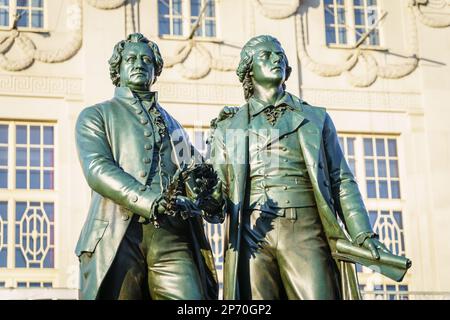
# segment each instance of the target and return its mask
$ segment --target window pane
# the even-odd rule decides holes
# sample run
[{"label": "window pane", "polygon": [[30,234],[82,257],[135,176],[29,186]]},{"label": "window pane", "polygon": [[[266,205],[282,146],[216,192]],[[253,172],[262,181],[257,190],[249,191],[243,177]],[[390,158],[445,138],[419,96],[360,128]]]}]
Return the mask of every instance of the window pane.
[{"label": "window pane", "polygon": [[385,156],[385,148],[384,139],[376,139],[376,152],[377,156]]},{"label": "window pane", "polygon": [[206,36],[209,37],[215,37],[216,34],[215,29],[215,22],[213,21],[206,21],[205,24],[206,32]]},{"label": "window pane", "polygon": [[4,124],[0,125],[0,143],[8,143],[8,125],[2,125]]},{"label": "window pane", "polygon": [[388,139],[388,148],[389,156],[394,157],[398,156],[397,155],[397,144],[395,139]]},{"label": "window pane", "polygon": [[332,9],[331,9],[327,7],[325,9],[325,21],[326,25],[334,24],[334,15]]},{"label": "window pane", "polygon": [[30,166],[40,166],[41,164],[40,148],[31,148],[30,151]]},{"label": "window pane", "polygon": [[45,126],[44,129],[44,144],[49,145],[53,145],[54,143],[54,128],[50,126]]},{"label": "window pane", "polygon": [[386,161],[383,159],[379,160],[377,160],[378,173],[378,177],[387,177],[387,172]]},{"label": "window pane", "polygon": [[364,10],[362,9],[356,9],[354,10],[355,18],[355,24],[358,25],[365,25],[364,16]]},{"label": "window pane", "polygon": [[161,20],[162,16],[163,15],[168,15],[169,13],[169,0],[158,0],[158,12]]},{"label": "window pane", "polygon": [[43,8],[43,0],[33,0],[32,2],[32,6],[36,8]]},{"label": "window pane", "polygon": [[54,150],[49,148],[45,148],[44,151],[44,166],[47,167],[53,167],[54,165]]},{"label": "window pane", "polygon": [[366,172],[366,176],[369,177],[374,177],[375,175],[374,161],[369,159],[366,159],[365,162]]},{"label": "window pane", "polygon": [[389,161],[390,171],[390,177],[399,177],[398,166],[397,160],[391,160]]},{"label": "window pane", "polygon": [[334,28],[330,27],[326,27],[326,38],[327,44],[335,44],[336,42],[336,37]]},{"label": "window pane", "polygon": [[354,143],[355,139],[353,138],[348,138],[347,141],[347,151],[348,155],[354,155]]},{"label": "window pane", "polygon": [[27,174],[26,170],[16,170],[16,188],[21,189],[26,189],[27,187]]},{"label": "window pane", "polygon": [[22,125],[18,125],[17,127],[16,125],[16,143],[21,144],[26,144],[27,142],[27,127]]},{"label": "window pane", "polygon": [[363,0],[354,0],[354,4],[355,6],[359,6],[363,5]]},{"label": "window pane", "polygon": [[34,10],[32,12],[32,27],[37,28],[42,28],[43,26],[43,12],[39,10],[38,11]]},{"label": "window pane", "polygon": [[4,189],[8,188],[8,170],[6,169],[0,169],[0,188]]},{"label": "window pane", "polygon": [[9,6],[9,0],[0,0],[0,5],[5,6]]},{"label": "window pane", "polygon": [[379,181],[379,192],[380,198],[388,198],[388,186],[387,181],[383,180]]},{"label": "window pane", "polygon": [[167,18],[160,18],[159,21],[159,35],[168,35],[170,34],[169,19]]},{"label": "window pane", "polygon": [[206,11],[205,13],[206,17],[215,17],[215,0],[206,0],[207,2],[207,6]]},{"label": "window pane", "polygon": [[38,170],[30,170],[30,189],[40,189],[40,171]]},{"label": "window pane", "polygon": [[16,150],[16,166],[27,166],[27,149],[22,147],[17,147]]},{"label": "window pane", "polygon": [[344,23],[345,25],[345,9],[343,8],[338,8],[337,11],[337,24],[343,25]]},{"label": "window pane", "polygon": [[2,165],[7,166],[8,164],[8,147],[0,147],[0,166]]},{"label": "window pane", "polygon": [[365,138],[363,139],[364,147],[364,155],[367,156],[373,156],[373,146],[372,139],[370,138]]},{"label": "window pane", "polygon": [[391,181],[391,197],[394,199],[400,199],[400,186],[399,181]]},{"label": "window pane", "polygon": [[344,152],[344,146],[343,148],[344,143],[344,139],[341,137],[338,138],[340,147],[343,152]]},{"label": "window pane", "polygon": [[29,2],[28,4],[28,0],[17,0],[17,6],[28,6]]},{"label": "window pane", "polygon": [[43,188],[47,190],[53,190],[54,188],[54,173],[53,171],[45,170],[44,173],[44,186]]},{"label": "window pane", "polygon": [[7,9],[0,9],[0,25],[3,26],[9,26],[9,13]]},{"label": "window pane", "polygon": [[40,144],[41,139],[40,138],[40,126],[30,126],[30,144]]},{"label": "window pane", "polygon": [[182,35],[182,20],[180,19],[174,19],[173,22],[173,34],[176,35]]},{"label": "window pane", "polygon": [[201,8],[200,0],[191,0],[191,16],[199,16],[200,12],[200,6]]},{"label": "window pane", "polygon": [[17,24],[18,27],[28,27],[29,25],[29,17],[28,10],[20,9],[18,9],[17,12],[18,15],[20,15],[20,17]]},{"label": "window pane", "polygon": [[375,181],[373,180],[368,180],[366,181],[367,185],[367,197],[370,198],[376,198],[376,190]]},{"label": "window pane", "polygon": [[349,163],[350,168],[354,176],[356,176],[355,165],[355,160],[353,159],[349,159],[348,163]]},{"label": "window pane", "polygon": [[341,44],[345,44],[347,43],[346,30],[345,28],[339,28],[339,43]]},{"label": "window pane", "polygon": [[369,37],[370,43],[370,45],[378,45],[380,44],[379,37],[379,32],[378,30],[374,30],[370,33]]},{"label": "window pane", "polygon": [[182,9],[181,0],[173,0],[172,9],[172,13],[175,15],[182,15]]}]

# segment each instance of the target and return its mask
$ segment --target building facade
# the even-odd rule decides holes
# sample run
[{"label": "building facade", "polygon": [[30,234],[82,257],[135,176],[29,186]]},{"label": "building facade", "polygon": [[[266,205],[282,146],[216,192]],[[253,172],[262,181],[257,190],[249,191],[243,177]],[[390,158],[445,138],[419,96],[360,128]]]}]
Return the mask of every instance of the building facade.
[{"label": "building facade", "polygon": [[[360,284],[367,299],[450,298],[450,237],[446,227],[450,224],[450,194],[447,184],[450,179],[450,108],[450,2],[446,0],[85,0],[0,0],[0,298],[76,298],[78,285],[78,261],[74,253],[75,244],[88,210],[90,191],[81,172],[75,149],[74,128],[77,117],[83,108],[108,99],[114,94],[107,63],[114,44],[133,32],[140,32],[158,43],[164,58],[165,67],[155,86],[161,103],[188,130],[197,148],[204,150],[209,123],[225,105],[240,105],[244,103],[243,91],[235,73],[241,48],[250,37],[269,33],[279,39],[286,52],[293,70],[286,89],[311,104],[326,107],[335,122],[342,148],[356,176],[374,228],[384,242],[393,252],[409,257],[414,264],[401,284],[359,267]],[[206,227],[215,252],[220,276],[222,273],[222,227],[215,225]],[[200,15],[199,28],[192,29]]]}]

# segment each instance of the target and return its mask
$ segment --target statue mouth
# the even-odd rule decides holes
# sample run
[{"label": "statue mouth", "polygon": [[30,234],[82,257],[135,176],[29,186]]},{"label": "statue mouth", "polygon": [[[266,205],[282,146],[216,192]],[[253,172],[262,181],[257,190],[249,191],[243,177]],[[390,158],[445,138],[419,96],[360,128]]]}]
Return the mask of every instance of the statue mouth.
[{"label": "statue mouth", "polygon": [[270,71],[281,70],[283,69],[279,66],[277,66],[270,69],[272,70]]}]

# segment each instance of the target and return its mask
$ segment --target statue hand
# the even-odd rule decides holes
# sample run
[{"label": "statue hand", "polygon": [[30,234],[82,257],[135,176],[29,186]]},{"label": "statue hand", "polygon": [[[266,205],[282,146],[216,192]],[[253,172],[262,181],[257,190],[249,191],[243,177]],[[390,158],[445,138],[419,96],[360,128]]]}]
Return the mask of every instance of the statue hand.
[{"label": "statue hand", "polygon": [[201,215],[201,211],[194,202],[187,197],[183,196],[177,196],[176,201],[177,213],[179,213],[182,218],[185,219],[192,217],[196,215]]},{"label": "statue hand", "polygon": [[371,238],[366,238],[363,243],[362,246],[370,251],[374,259],[379,260],[380,256],[380,251],[383,251],[387,253],[391,253],[390,252],[383,243],[380,242],[377,238],[373,237]]}]

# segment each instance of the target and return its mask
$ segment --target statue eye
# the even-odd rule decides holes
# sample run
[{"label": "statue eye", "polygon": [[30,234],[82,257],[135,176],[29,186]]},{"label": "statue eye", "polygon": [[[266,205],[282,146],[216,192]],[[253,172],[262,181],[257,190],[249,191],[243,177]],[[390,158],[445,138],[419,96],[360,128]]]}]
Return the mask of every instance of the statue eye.
[{"label": "statue eye", "polygon": [[152,63],[152,59],[150,57],[146,56],[144,56],[143,59],[144,62],[150,64],[148,63]]},{"label": "statue eye", "polygon": [[135,56],[130,56],[126,58],[126,61],[129,62],[133,62],[137,59],[136,58]]}]

